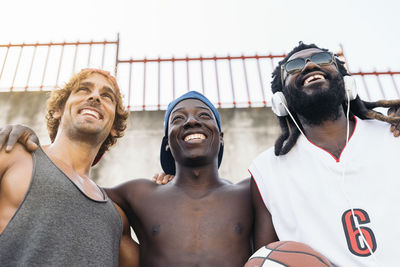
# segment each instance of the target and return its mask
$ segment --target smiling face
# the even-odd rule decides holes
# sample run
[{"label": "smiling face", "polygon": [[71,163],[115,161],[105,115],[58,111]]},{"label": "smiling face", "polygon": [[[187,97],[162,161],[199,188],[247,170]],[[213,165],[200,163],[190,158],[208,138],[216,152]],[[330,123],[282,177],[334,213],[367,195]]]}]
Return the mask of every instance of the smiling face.
[{"label": "smiling face", "polygon": [[221,142],[223,142],[223,133],[220,133],[218,126],[212,111],[210,110],[208,106],[201,101],[196,99],[187,99],[178,103],[173,109],[169,118],[168,133],[168,139],[169,147],[174,158],[178,165],[180,164],[193,167],[213,163],[218,167],[218,154]]},{"label": "smiling face", "polygon": [[331,64],[319,65],[308,58],[325,51],[315,48],[308,49],[302,50],[292,55],[288,60],[289,61],[301,58],[307,59],[306,63],[303,69],[292,74],[289,74],[285,71],[283,71],[283,79],[285,87],[292,85],[294,85],[303,91],[308,94],[312,94],[316,90],[325,90],[329,88],[330,78],[338,73],[336,66],[333,60]]},{"label": "smiling face", "polygon": [[[285,71],[282,72],[282,79],[284,83],[283,91],[290,107],[298,114],[304,118],[309,124],[316,125],[320,124],[323,120],[335,120],[339,115],[341,104],[344,100],[345,95],[343,79],[335,64],[320,65],[308,60],[302,70],[289,74]],[[315,54],[322,52],[322,50],[315,48],[311,48],[302,50],[292,55],[287,61],[299,58],[307,58]]]},{"label": "smiling face", "polygon": [[110,133],[114,134],[115,130],[112,127],[115,119],[116,101],[116,95],[111,82],[102,75],[98,73],[94,73],[80,81],[78,86],[72,90],[62,110],[59,110],[54,113],[54,117],[60,117],[61,119],[59,128],[65,130],[70,134],[74,135],[78,134],[80,135],[85,134],[98,136],[100,141],[103,142]]}]

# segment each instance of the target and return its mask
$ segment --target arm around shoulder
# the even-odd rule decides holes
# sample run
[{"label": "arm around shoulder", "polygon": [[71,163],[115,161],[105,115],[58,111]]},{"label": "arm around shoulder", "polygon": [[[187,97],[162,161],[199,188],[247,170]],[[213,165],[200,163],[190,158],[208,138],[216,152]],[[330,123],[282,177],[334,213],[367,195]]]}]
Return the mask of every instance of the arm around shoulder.
[{"label": "arm around shoulder", "polygon": [[279,240],[277,236],[272,222],[272,218],[270,213],[266,207],[261,196],[257,186],[253,178],[252,178],[250,184],[253,208],[255,213],[254,234],[253,243],[254,241],[254,249],[257,250],[261,247],[268,244]]},{"label": "arm around shoulder", "polygon": [[131,204],[136,202],[137,198],[146,193],[150,187],[155,187],[159,185],[148,179],[133,179],[121,184],[111,188],[104,188],[107,194],[113,202],[114,202],[127,213],[133,208]]},{"label": "arm around shoulder", "polygon": [[129,222],[124,212],[118,205],[114,203],[116,207],[120,214],[122,220],[123,226],[123,231],[122,233],[119,254],[119,267],[139,267],[139,245],[132,239]]}]

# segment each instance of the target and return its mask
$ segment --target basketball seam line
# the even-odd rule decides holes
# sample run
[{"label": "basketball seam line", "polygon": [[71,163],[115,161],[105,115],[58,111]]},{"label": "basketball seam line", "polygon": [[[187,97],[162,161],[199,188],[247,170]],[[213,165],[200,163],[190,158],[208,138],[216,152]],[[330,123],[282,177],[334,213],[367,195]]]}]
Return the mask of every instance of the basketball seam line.
[{"label": "basketball seam line", "polygon": [[264,259],[261,264],[261,266],[265,263],[269,256],[273,251],[274,250],[272,250],[268,248],[267,247],[266,245],[265,248],[267,248],[269,250],[270,250],[270,251],[267,257],[264,257]]},{"label": "basketball seam line", "polygon": [[284,263],[274,259],[270,258],[269,259],[269,254],[268,257],[266,257],[262,263],[262,264],[266,262],[265,261],[268,259],[270,261],[271,261],[281,264],[285,267],[290,267],[290,266]]},{"label": "basketball seam line", "polygon": [[275,251],[280,247],[289,242],[290,241],[280,241],[283,243],[274,248],[269,248],[267,244],[265,247],[266,248],[270,250],[272,251],[270,252]]},{"label": "basketball seam line", "polygon": [[[271,249],[274,251],[280,252],[295,253],[300,254],[304,254],[315,257],[316,258],[324,264],[324,265],[329,267],[329,265],[328,265],[318,256],[310,253],[298,251],[281,250],[275,249]],[[272,252],[267,256],[269,257]],[[276,247],[279,248],[279,247],[280,246]]]},{"label": "basketball seam line", "polygon": [[284,242],[275,248],[271,249],[272,248],[268,248],[268,246],[264,246],[268,249],[271,250],[267,257],[265,257],[263,262],[261,263],[263,264],[265,263],[267,259],[278,263],[282,264],[286,267],[290,267],[285,264],[281,262],[278,262],[278,261],[271,258],[269,258],[269,257],[273,251],[275,251],[281,246],[287,243],[287,241],[284,241]]}]

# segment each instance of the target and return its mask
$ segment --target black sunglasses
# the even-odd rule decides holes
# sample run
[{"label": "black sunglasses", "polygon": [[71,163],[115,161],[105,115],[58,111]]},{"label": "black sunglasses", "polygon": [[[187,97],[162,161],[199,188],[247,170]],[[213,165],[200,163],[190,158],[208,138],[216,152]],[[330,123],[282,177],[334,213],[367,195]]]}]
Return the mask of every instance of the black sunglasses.
[{"label": "black sunglasses", "polygon": [[334,63],[337,68],[336,62],[332,53],[323,51],[325,52],[323,52],[315,53],[308,57],[302,58],[298,58],[291,60],[288,61],[282,65],[281,66],[281,74],[282,84],[284,84],[284,81],[283,76],[285,70],[288,74],[291,74],[302,71],[308,61],[310,61],[320,66],[325,66]]}]

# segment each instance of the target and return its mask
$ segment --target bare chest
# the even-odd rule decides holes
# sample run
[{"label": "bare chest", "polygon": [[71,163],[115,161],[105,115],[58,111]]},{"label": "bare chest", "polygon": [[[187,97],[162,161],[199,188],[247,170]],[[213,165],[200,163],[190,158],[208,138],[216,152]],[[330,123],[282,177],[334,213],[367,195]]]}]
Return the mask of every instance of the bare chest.
[{"label": "bare chest", "polygon": [[[171,264],[166,266],[237,266],[243,266],[244,262],[249,256],[250,235],[253,222],[252,208],[249,202],[238,195],[221,195],[216,196],[212,195],[201,199],[192,199],[183,195],[177,195],[166,197],[161,196],[149,198],[145,207],[141,207],[137,213],[140,223],[138,235],[139,241],[145,250],[152,252],[151,259],[158,262],[153,266],[160,266],[164,263]],[[140,256],[147,261],[146,251]],[[150,262],[145,266],[151,266]]]},{"label": "bare chest", "polygon": [[140,219],[143,236],[141,237],[154,244],[159,242],[162,243],[167,240],[183,248],[195,251],[208,249],[210,245],[215,246],[216,236],[221,244],[227,242],[241,242],[248,239],[251,229],[253,221],[252,209],[249,201],[245,199],[239,194],[224,194],[222,193],[198,199],[191,198],[183,194],[179,194],[164,196],[162,194],[148,198],[145,206],[140,207],[136,213]]}]

